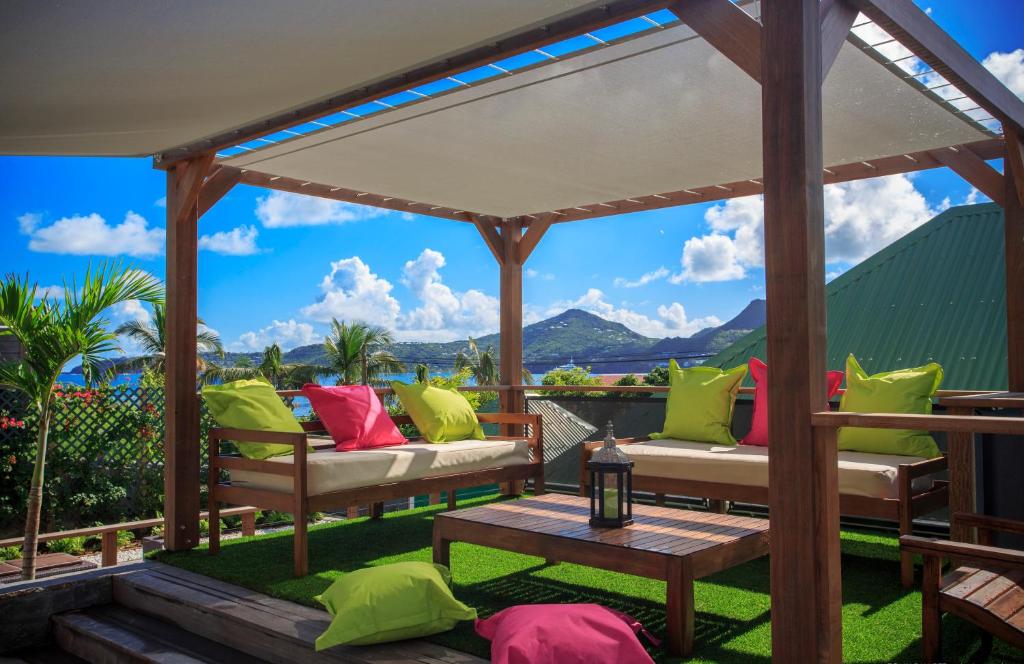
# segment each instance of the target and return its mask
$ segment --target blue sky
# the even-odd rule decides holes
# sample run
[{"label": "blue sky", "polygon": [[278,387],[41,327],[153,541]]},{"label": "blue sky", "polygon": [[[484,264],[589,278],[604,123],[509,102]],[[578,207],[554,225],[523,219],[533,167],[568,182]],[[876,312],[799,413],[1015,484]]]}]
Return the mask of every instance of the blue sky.
[{"label": "blue sky", "polygon": [[[498,266],[472,225],[286,196],[240,185],[201,220],[199,312],[232,350],[257,350],[274,340],[287,347],[321,340],[329,315],[363,318],[395,327],[403,340],[439,340],[497,331]],[[529,260],[524,289],[528,320],[536,320],[570,306],[580,306],[651,336],[683,336],[737,314],[750,299],[763,296],[759,200],[739,199],[728,204],[704,204],[554,226]],[[0,158],[0,218],[4,224],[2,272],[29,272],[42,286],[59,285],[64,275],[80,274],[89,262],[113,255],[163,278],[164,174],[151,168],[150,159],[52,158]],[[985,199],[946,169],[907,177],[898,176],[832,188],[825,193],[829,215],[829,273],[837,274],[952,204]],[[936,0],[919,3],[972,54],[1024,95],[1024,42],[1024,4],[1016,0]],[[117,319],[147,315],[127,306],[114,314]]]}]

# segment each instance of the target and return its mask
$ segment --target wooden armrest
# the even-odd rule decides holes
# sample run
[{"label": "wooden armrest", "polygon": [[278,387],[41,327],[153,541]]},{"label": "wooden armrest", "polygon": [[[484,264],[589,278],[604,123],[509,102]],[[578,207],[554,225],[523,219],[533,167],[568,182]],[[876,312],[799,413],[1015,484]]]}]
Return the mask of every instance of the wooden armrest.
[{"label": "wooden armrest", "polygon": [[941,456],[935,458],[908,464],[900,464],[901,467],[906,467],[910,478],[916,478],[935,473],[941,472],[948,469],[948,464],[946,456]]},{"label": "wooden armrest", "polygon": [[211,428],[208,433],[211,441],[223,441],[228,440],[235,441],[304,446],[307,441],[307,433],[265,431],[230,428]]},{"label": "wooden armrest", "polygon": [[985,563],[1004,566],[1017,566],[1024,567],[1024,551],[988,546],[927,538],[909,535],[900,536],[900,545],[901,551],[920,554],[929,557],[948,557],[971,562]]},{"label": "wooden armrest", "polygon": [[1011,519],[989,516],[975,513],[961,512],[955,512],[952,516],[952,522],[956,525],[960,525],[970,527],[976,527],[980,529],[1005,532],[1024,535],[1024,522]]}]

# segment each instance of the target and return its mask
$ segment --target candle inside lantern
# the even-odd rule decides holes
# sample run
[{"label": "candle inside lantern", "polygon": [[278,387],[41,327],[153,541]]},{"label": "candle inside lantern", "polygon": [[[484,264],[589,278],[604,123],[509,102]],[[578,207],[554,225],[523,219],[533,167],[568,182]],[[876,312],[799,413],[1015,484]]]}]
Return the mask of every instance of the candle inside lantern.
[{"label": "candle inside lantern", "polygon": [[617,519],[619,515],[618,502],[618,490],[613,488],[606,488],[603,493],[604,501],[604,506],[603,517],[607,519]]}]

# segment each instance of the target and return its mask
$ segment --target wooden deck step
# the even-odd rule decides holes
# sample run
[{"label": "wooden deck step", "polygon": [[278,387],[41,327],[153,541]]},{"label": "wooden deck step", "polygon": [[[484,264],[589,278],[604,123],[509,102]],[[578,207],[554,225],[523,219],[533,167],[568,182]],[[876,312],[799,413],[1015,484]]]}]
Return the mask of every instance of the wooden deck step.
[{"label": "wooden deck step", "polygon": [[173,625],[122,607],[107,604],[79,612],[60,614],[53,618],[54,638],[62,650],[93,664],[121,663],[156,664],[241,664],[249,662],[258,663],[264,661],[221,644],[198,636]]},{"label": "wooden deck step", "polygon": [[314,641],[328,626],[331,617],[324,611],[282,600],[170,566],[154,563],[142,570],[113,577],[113,601],[120,606],[170,622],[184,630],[269,662],[284,664],[295,662],[342,662],[350,664],[475,664],[487,661],[465,653],[422,641],[408,641],[378,646],[338,647],[319,653],[314,650]]}]

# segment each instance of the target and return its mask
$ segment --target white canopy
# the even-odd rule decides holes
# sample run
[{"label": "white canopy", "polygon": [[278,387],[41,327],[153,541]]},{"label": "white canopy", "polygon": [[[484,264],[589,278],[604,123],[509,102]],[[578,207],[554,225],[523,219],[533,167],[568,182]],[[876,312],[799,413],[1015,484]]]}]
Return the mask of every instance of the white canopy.
[{"label": "white canopy", "polygon": [[218,0],[214,1],[106,0],[61,3],[55,0],[3,0],[0,9],[0,155],[150,155],[322,99],[503,37],[600,3],[594,0],[518,0],[514,2],[467,0]]}]

